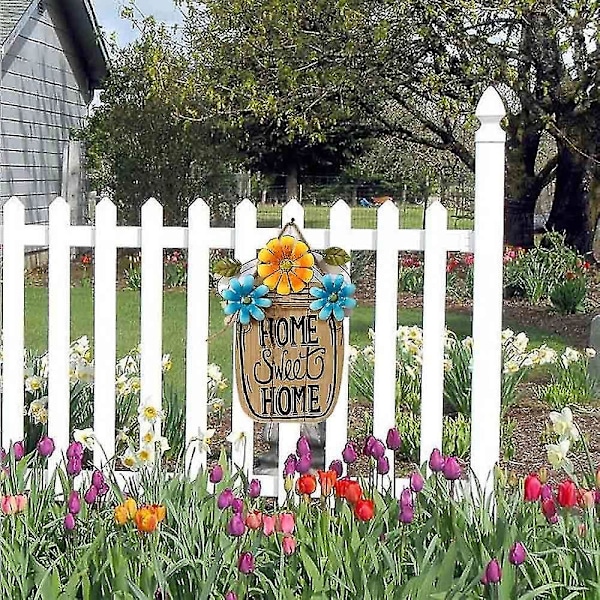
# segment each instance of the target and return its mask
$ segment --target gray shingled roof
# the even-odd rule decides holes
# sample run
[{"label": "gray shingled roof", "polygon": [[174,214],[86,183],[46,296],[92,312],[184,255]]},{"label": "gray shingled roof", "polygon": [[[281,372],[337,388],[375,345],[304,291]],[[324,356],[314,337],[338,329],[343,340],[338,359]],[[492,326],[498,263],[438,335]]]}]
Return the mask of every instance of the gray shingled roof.
[{"label": "gray shingled roof", "polygon": [[0,0],[0,45],[5,41],[19,21],[22,16],[32,2],[32,0]]}]

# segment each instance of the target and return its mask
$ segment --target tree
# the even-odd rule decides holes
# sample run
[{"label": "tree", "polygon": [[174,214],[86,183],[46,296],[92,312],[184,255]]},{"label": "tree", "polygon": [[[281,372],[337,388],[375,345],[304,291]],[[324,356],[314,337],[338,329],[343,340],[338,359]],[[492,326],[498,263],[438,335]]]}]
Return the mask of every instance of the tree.
[{"label": "tree", "polygon": [[164,205],[166,223],[179,224],[185,221],[187,207],[197,197],[201,196],[219,203],[222,194],[229,195],[233,192],[233,170],[208,118],[192,121],[180,117],[178,111],[185,96],[181,88],[187,69],[186,59],[167,30],[158,26],[150,19],[144,22],[141,38],[124,49],[113,47],[110,69],[101,97],[102,105],[95,110],[81,136],[86,142],[89,167],[93,183],[99,190],[110,195],[118,207],[121,220],[128,223],[138,222],[143,201],[154,196]]},{"label": "tree", "polygon": [[373,135],[373,127],[357,105],[348,101],[347,63],[363,46],[356,41],[365,37],[362,17],[352,6],[361,2],[342,0],[277,0],[211,0],[204,2],[187,0],[185,38],[193,64],[188,80],[195,82],[195,94],[188,102],[189,106],[207,105],[212,107],[223,132],[231,138],[249,168],[269,174],[287,174],[287,197],[298,196],[298,175],[335,174],[363,149],[364,142]]}]

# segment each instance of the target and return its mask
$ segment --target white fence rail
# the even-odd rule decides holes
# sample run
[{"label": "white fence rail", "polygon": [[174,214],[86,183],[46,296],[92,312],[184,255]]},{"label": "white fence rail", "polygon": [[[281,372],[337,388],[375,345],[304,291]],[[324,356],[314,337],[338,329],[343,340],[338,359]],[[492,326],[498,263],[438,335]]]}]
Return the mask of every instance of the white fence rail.
[{"label": "white fence rail", "polygon": [[[26,247],[49,246],[49,362],[48,433],[56,442],[55,461],[65,452],[69,442],[69,391],[70,249],[94,247],[94,357],[95,361],[94,430],[101,445],[110,457],[115,449],[116,259],[117,248],[141,248],[141,403],[161,404],[162,311],[163,249],[180,248],[188,250],[186,381],[185,431],[187,441],[207,429],[207,396],[204,387],[195,385],[196,373],[206,372],[208,361],[209,278],[209,250],[231,248],[242,262],[255,258],[257,249],[279,233],[279,229],[257,228],[256,208],[248,199],[237,205],[234,228],[210,228],[208,205],[198,199],[189,209],[189,227],[163,227],[162,206],[152,198],[142,208],[142,227],[116,226],[116,208],[108,198],[97,205],[95,226],[71,226],[67,201],[58,197],[50,206],[49,225],[25,225],[23,205],[15,197],[5,204],[1,240],[4,247],[2,298],[4,357],[1,438],[3,448],[23,437],[24,427],[24,281],[23,257]],[[425,230],[399,229],[398,208],[390,201],[378,209],[377,230],[351,228],[351,209],[341,200],[331,208],[329,229],[304,229],[304,235],[312,248],[341,247],[347,250],[376,250],[375,325],[375,367],[373,433],[382,438],[395,421],[395,401],[398,251],[425,251],[423,378],[421,409],[421,458],[425,461],[434,447],[442,447],[443,352],[445,315],[446,257],[448,251],[474,252],[474,358],[472,404],[472,466],[479,481],[485,481],[499,457],[501,377],[502,239],[504,180],[504,133],[499,124],[505,110],[497,93],[490,87],[481,99],[476,113],[482,124],[476,138],[475,231],[447,230],[447,211],[439,202],[427,209]],[[326,425],[325,463],[339,456],[348,436],[348,367],[346,363],[339,403]],[[253,423],[241,408],[233,385],[232,430],[246,435],[246,449],[233,449],[233,461],[253,476]],[[278,474],[260,476],[264,495],[281,495],[283,461],[294,449],[300,425],[290,424],[280,426]],[[283,207],[282,224],[293,218],[303,228],[304,212],[295,200]],[[203,459],[195,454],[192,469],[201,467]],[[98,450],[93,458],[99,465],[103,459]],[[343,342],[348,345],[348,322]]]}]

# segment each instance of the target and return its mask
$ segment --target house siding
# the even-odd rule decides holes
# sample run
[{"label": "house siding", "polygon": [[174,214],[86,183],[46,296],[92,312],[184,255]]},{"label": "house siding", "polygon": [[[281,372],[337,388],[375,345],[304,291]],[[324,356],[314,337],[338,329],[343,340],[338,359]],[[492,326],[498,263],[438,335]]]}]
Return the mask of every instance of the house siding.
[{"label": "house siding", "polygon": [[2,62],[0,74],[0,202],[14,195],[22,199],[26,207],[26,222],[31,223],[44,223],[48,221],[48,204],[61,193],[62,171],[62,157],[72,129],[81,127],[91,98],[87,79],[80,56],[58,4],[60,0],[45,0],[43,14],[35,11],[6,53]]}]

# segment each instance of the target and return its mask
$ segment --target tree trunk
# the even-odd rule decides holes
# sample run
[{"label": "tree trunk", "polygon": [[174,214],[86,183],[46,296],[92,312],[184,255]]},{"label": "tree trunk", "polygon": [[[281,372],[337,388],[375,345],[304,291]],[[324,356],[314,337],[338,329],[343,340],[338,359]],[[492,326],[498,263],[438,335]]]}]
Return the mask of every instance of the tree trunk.
[{"label": "tree trunk", "polygon": [[589,252],[591,243],[591,230],[593,226],[589,219],[590,215],[588,209],[587,171],[588,159],[565,142],[559,142],[558,165],[556,175],[556,184],[553,205],[547,225],[548,229],[564,232],[566,243],[575,248],[582,254]]},{"label": "tree trunk", "polygon": [[286,197],[288,201],[293,198],[298,200],[299,198],[298,171],[298,167],[296,163],[293,163],[289,165],[286,175]]}]

